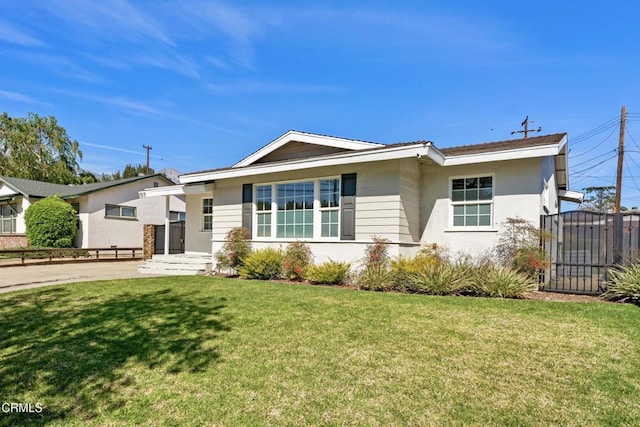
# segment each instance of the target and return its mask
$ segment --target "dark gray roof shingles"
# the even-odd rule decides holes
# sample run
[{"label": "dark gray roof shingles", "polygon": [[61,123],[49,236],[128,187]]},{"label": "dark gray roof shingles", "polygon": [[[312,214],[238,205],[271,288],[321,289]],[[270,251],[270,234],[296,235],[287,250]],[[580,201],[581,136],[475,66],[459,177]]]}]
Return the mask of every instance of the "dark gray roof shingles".
[{"label": "dark gray roof shingles", "polygon": [[33,197],[45,197],[57,195],[63,198],[69,198],[86,194],[112,187],[121,185],[147,178],[154,177],[159,177],[165,179],[159,173],[153,175],[143,176],[89,184],[73,185],[64,185],[26,179],[10,177],[0,176],[0,180],[6,183],[9,187],[22,194]]}]

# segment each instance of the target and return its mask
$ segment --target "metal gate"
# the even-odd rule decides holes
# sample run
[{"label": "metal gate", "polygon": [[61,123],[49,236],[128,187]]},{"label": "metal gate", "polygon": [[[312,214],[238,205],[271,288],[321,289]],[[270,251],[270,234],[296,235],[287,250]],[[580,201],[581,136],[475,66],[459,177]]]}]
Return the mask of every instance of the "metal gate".
[{"label": "metal gate", "polygon": [[542,244],[550,262],[544,276],[544,289],[553,291],[592,294],[600,294],[605,290],[608,277],[608,269],[616,265],[636,262],[640,253],[640,213],[616,214],[584,211],[572,211],[553,215],[541,216],[541,228],[545,233]]},{"label": "metal gate", "polygon": [[[185,221],[176,221],[169,224],[169,254],[184,253],[185,229]],[[164,254],[165,234],[165,225],[154,225],[154,254]]]}]

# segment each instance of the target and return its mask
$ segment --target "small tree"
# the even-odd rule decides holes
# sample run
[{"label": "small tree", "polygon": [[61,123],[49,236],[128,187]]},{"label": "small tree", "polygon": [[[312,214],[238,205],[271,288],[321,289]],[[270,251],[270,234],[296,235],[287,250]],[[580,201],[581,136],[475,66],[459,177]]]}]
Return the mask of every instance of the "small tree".
[{"label": "small tree", "polygon": [[75,237],[77,226],[76,212],[71,205],[58,196],[50,196],[35,203],[28,208],[25,212],[26,235],[30,246],[60,248],[73,247],[73,238]]},{"label": "small tree", "polygon": [[234,227],[227,234],[222,248],[214,254],[217,264],[217,269],[219,270],[223,268],[230,270],[237,271],[239,267],[243,265],[245,258],[252,252],[251,235],[248,229],[244,227]]},{"label": "small tree", "polygon": [[499,263],[505,266],[511,267],[527,275],[532,278],[537,278],[544,270],[548,266],[548,262],[545,252],[540,246],[540,241],[550,237],[531,222],[521,218],[508,218],[503,224],[504,230],[501,235],[498,242],[494,248],[494,252]]}]

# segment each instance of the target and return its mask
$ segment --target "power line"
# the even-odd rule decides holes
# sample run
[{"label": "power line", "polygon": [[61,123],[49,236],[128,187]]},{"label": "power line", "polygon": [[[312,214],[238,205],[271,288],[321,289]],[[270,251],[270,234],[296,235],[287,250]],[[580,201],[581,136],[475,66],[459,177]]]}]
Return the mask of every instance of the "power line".
[{"label": "power line", "polygon": [[614,153],[613,155],[602,161],[594,165],[588,166],[588,167],[573,174],[574,177],[577,177],[584,173],[589,171],[591,172],[595,172],[596,170],[592,169],[598,166],[602,165],[611,160],[617,157],[617,153]]},{"label": "power line", "polygon": [[617,151],[616,149],[613,149],[599,155],[588,160],[572,165],[572,167],[575,167],[584,165],[600,159],[608,155]]},{"label": "power line", "polygon": [[572,138],[572,144],[577,144],[582,142],[600,133],[604,132],[612,127],[615,127],[617,124],[618,118],[616,117],[574,138]]},{"label": "power line", "polygon": [[611,131],[607,137],[597,144],[590,149],[582,153],[576,155],[571,158],[574,158],[579,157],[589,153],[590,152],[594,150],[605,142],[612,136],[616,129],[614,126]]}]

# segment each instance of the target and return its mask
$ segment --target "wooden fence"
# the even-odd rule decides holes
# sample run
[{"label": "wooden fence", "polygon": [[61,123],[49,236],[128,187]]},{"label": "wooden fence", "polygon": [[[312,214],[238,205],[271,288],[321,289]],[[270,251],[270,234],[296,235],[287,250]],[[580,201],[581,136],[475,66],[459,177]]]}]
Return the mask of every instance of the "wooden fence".
[{"label": "wooden fence", "polygon": [[27,265],[57,263],[92,262],[122,261],[142,259],[143,251],[141,247],[135,248],[124,248],[116,247],[114,248],[95,248],[79,249],[75,248],[53,249],[6,249],[0,250],[0,267],[4,267],[20,265]]}]

